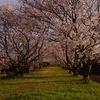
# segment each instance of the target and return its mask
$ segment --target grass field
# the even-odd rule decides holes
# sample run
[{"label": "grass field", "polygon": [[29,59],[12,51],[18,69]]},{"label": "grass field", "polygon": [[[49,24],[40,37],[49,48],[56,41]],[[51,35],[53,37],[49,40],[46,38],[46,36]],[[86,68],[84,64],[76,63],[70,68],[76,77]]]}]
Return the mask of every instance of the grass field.
[{"label": "grass field", "polygon": [[83,84],[85,83],[81,80],[83,78],[80,76],[76,77],[71,74],[68,73],[68,71],[64,70],[57,66],[49,66],[47,67],[43,67],[45,68],[38,69],[35,71],[25,75],[21,77],[11,77],[4,80],[0,80],[0,100],[100,100],[100,84],[95,82],[91,81],[87,84]]}]

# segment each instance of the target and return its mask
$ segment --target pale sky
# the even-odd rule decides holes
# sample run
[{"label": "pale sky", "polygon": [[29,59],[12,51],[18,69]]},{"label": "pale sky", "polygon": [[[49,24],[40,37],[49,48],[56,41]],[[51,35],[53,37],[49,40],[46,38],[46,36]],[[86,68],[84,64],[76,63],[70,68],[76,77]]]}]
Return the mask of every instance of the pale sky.
[{"label": "pale sky", "polygon": [[13,5],[17,3],[17,0],[0,0],[0,5],[4,4],[8,4]]}]

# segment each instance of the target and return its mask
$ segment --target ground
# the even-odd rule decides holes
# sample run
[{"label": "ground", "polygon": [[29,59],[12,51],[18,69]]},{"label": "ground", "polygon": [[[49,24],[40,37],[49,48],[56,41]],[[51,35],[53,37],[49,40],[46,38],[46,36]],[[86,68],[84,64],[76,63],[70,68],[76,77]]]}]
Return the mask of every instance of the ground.
[{"label": "ground", "polygon": [[59,68],[61,67],[55,66],[48,66],[46,67],[45,67],[38,69],[33,72],[27,73],[29,74],[25,74],[22,76],[14,76],[1,80],[0,81],[0,100],[100,100],[100,84],[97,82],[91,80],[88,82],[86,82],[82,81],[82,77],[81,75],[77,76],[73,76],[73,74],[71,74],[66,70]]},{"label": "ground", "polygon": [[91,75],[90,78],[91,79],[94,81],[99,82],[100,84],[100,75]]}]

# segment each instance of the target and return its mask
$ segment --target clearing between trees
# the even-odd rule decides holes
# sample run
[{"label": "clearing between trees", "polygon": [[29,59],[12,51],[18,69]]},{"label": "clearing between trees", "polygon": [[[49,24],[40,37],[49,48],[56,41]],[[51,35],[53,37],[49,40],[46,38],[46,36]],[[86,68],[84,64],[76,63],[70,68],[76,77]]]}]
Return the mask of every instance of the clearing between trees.
[{"label": "clearing between trees", "polygon": [[35,70],[34,72],[30,72],[29,74],[26,74],[22,76],[15,76],[2,80],[0,80],[0,100],[99,100],[100,96],[100,84],[91,80],[90,81],[88,84],[86,84],[81,80],[82,78],[82,76],[74,76],[67,71],[60,68],[61,67],[55,66],[49,66],[39,69]]}]

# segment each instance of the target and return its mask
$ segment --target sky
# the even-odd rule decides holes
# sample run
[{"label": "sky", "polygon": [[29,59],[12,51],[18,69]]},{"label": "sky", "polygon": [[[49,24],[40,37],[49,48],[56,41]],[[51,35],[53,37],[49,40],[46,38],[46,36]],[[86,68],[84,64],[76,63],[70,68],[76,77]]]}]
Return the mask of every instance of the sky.
[{"label": "sky", "polygon": [[13,5],[17,3],[17,0],[0,0],[0,5],[4,4],[8,4]]}]

